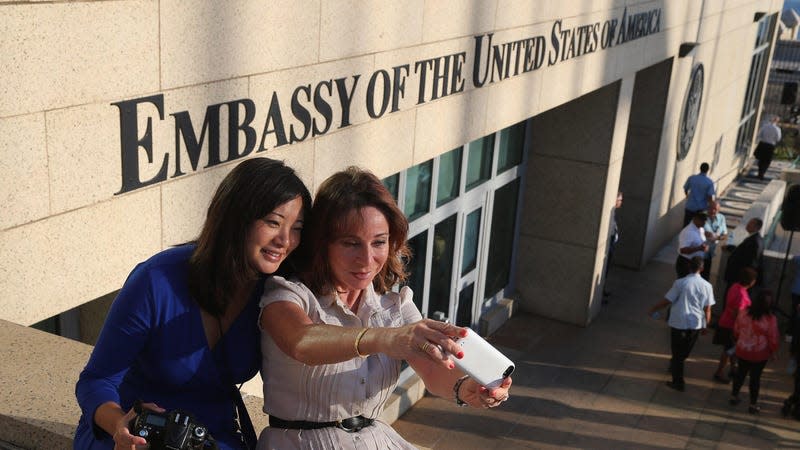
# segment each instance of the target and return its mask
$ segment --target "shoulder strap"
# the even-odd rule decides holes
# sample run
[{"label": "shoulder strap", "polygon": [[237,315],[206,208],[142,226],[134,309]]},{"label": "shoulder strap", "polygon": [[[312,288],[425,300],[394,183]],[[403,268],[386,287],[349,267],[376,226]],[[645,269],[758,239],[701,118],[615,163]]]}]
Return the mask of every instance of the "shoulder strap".
[{"label": "shoulder strap", "polygon": [[237,388],[235,385],[231,384],[232,397],[237,409],[237,414],[243,440],[248,450],[255,450],[257,443],[257,437],[250,417],[241,395],[240,388]]},{"label": "shoulder strap", "polygon": [[[241,384],[238,388],[232,380],[227,365],[223,363],[227,360],[224,350],[224,346],[219,349],[222,354],[220,355],[223,362],[221,366],[218,365],[218,371],[222,377],[222,381],[228,386],[229,393],[236,407],[236,418],[243,442],[248,450],[255,450],[257,443],[257,437],[250,417],[240,392]],[[220,331],[222,330],[221,319],[217,317]],[[220,346],[225,344],[219,341]]]}]

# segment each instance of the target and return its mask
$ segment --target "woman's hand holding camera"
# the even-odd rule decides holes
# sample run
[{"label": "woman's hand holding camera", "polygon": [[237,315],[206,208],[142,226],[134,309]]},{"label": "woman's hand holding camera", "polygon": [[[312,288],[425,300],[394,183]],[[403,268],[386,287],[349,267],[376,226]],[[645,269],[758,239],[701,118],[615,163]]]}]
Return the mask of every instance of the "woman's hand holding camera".
[{"label": "woman's hand holding camera", "polygon": [[[131,408],[127,413],[118,420],[113,435],[113,439],[115,443],[114,450],[135,450],[141,446],[147,445],[147,441],[143,438],[138,436],[134,436],[130,433],[129,424],[137,415],[135,408]],[[155,403],[142,403],[141,407],[158,412],[166,412]]]},{"label": "woman's hand holding camera", "polygon": [[452,369],[454,365],[448,354],[460,358],[463,354],[462,348],[451,338],[464,337],[467,332],[465,328],[430,319],[424,319],[420,321],[403,327],[382,329],[387,332],[375,333],[371,332],[366,334],[363,341],[364,345],[367,349],[370,341],[376,346],[371,348],[378,352],[384,353],[395,359],[401,359],[408,360],[423,353],[429,358],[448,369]]},{"label": "woman's hand holding camera", "polygon": [[493,408],[498,406],[509,398],[509,391],[512,384],[512,377],[505,378],[500,386],[495,388],[486,388],[471,378],[467,378],[460,387],[459,394],[460,399],[471,407],[482,408]]}]

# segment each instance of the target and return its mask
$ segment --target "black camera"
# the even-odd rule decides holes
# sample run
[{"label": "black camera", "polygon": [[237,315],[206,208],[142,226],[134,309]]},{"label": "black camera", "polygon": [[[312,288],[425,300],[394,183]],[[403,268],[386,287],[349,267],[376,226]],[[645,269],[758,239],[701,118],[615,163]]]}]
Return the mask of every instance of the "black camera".
[{"label": "black camera", "polygon": [[204,426],[196,422],[192,415],[180,410],[174,410],[167,413],[159,413],[145,409],[137,410],[138,414],[129,424],[129,430],[132,435],[142,437],[146,439],[151,450],[191,450],[207,448],[217,448],[213,439]]}]

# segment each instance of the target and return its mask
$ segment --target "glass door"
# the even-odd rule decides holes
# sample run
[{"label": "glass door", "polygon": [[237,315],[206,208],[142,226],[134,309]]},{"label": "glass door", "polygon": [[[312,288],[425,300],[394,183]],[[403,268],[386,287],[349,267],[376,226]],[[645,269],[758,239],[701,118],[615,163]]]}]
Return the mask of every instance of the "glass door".
[{"label": "glass door", "polygon": [[462,326],[476,327],[482,313],[503,296],[507,286],[512,283],[513,245],[516,236],[517,198],[519,194],[520,168],[523,162],[526,131],[526,122],[521,122],[498,132],[483,137],[384,179],[386,185],[395,196],[401,209],[409,219],[409,246],[413,254],[407,264],[409,272],[407,284],[414,291],[414,301],[424,316],[438,320],[447,320]]},{"label": "glass door", "polygon": [[484,213],[485,207],[482,196],[475,196],[473,203],[478,203],[477,206],[473,204],[466,213],[462,213],[463,217],[461,229],[461,241],[460,261],[456,288],[458,292],[455,321],[458,326],[471,326],[477,323],[480,305],[475,303],[476,293],[482,283],[480,274],[483,264],[478,264],[482,259],[480,254],[482,247],[485,218]]}]

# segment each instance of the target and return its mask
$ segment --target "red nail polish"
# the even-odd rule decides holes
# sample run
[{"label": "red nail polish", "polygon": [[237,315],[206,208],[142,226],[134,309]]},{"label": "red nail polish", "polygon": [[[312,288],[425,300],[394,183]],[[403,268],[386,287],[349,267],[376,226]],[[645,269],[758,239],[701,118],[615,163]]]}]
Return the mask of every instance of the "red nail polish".
[{"label": "red nail polish", "polygon": [[463,351],[459,352],[458,352],[456,356],[458,359],[462,359],[464,355]]},{"label": "red nail polish", "polygon": [[448,365],[449,369],[453,369],[455,366],[455,365],[451,363],[451,364]]}]

